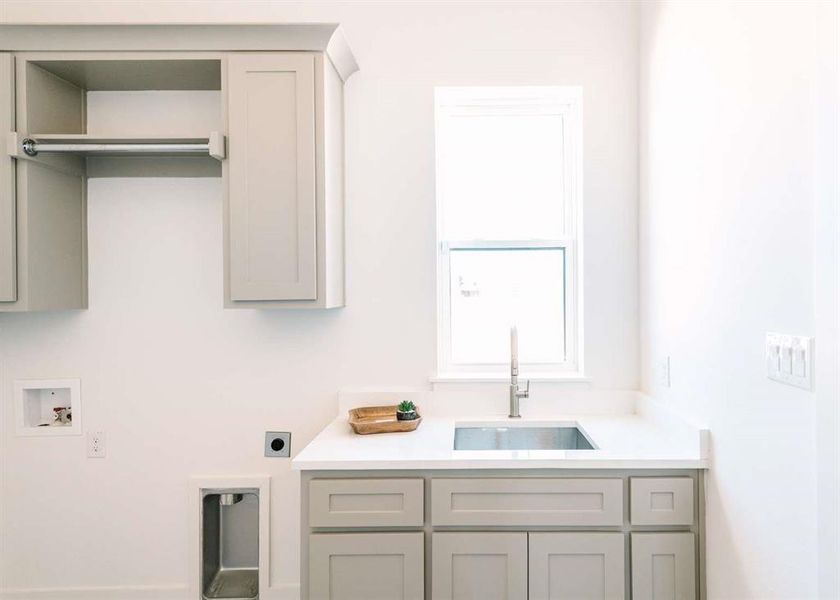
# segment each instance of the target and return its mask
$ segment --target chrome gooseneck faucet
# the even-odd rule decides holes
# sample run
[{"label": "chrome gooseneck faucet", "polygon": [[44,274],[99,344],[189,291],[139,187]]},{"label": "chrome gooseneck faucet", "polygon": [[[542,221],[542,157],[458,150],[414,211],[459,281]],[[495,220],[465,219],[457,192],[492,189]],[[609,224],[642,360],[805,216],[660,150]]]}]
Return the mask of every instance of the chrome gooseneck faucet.
[{"label": "chrome gooseneck faucet", "polygon": [[518,374],[519,369],[518,364],[518,334],[516,326],[512,326],[510,331],[511,339],[511,380],[509,388],[510,409],[509,414],[509,418],[520,418],[519,405],[520,398],[529,398],[530,381],[526,381],[526,386],[524,390],[519,389]]}]

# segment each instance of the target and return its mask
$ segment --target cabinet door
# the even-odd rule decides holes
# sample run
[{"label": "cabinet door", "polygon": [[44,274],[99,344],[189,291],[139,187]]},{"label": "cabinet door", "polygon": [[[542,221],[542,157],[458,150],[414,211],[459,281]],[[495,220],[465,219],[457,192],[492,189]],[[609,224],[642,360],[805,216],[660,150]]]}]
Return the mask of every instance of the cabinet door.
[{"label": "cabinet door", "polygon": [[479,533],[453,532],[449,533],[434,533],[432,544],[432,599],[437,600],[525,600],[527,596],[528,577],[527,552],[527,533]]},{"label": "cabinet door", "polygon": [[424,600],[424,540],[422,532],[409,533],[311,534],[309,540],[309,600]]},{"label": "cabinet door", "polygon": [[633,591],[633,600],[696,600],[695,550],[694,533],[632,533],[631,538],[631,552]]},{"label": "cabinet door", "polygon": [[0,53],[0,302],[12,302],[17,299],[16,248],[16,206],[15,183],[15,160],[5,152],[7,135],[15,130],[14,109],[14,57],[8,53]]},{"label": "cabinet door", "polygon": [[228,221],[228,261],[230,294],[232,301],[287,300],[316,300],[316,211],[315,94],[314,55],[307,53],[271,53],[267,54],[230,54],[228,61],[228,176],[229,180]]},{"label": "cabinet door", "polygon": [[625,596],[625,554],[624,535],[620,533],[530,533],[529,538],[529,600],[623,600]]}]

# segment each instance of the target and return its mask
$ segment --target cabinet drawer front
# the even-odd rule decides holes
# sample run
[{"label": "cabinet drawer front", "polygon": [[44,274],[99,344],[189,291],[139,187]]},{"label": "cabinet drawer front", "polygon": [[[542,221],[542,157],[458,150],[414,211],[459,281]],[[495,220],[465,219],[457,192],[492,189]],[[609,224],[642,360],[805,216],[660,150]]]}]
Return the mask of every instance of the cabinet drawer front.
[{"label": "cabinet drawer front", "polygon": [[309,485],[309,522],[311,527],[407,527],[422,526],[424,522],[423,487],[423,479],[325,479],[311,481]]},{"label": "cabinet drawer front", "polygon": [[621,526],[623,520],[622,479],[433,479],[431,485],[432,525],[447,526]]},{"label": "cabinet drawer front", "polygon": [[691,525],[694,520],[694,481],[688,477],[664,478],[633,477],[630,484],[631,490],[631,524],[636,525]]}]

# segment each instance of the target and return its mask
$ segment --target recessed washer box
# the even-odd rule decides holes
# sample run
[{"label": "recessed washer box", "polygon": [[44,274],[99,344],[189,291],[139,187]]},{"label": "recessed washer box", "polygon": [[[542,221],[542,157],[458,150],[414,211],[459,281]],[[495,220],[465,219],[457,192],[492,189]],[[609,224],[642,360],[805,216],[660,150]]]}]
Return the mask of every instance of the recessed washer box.
[{"label": "recessed washer box", "polygon": [[15,414],[15,428],[17,436],[35,436],[78,435],[82,434],[81,419],[80,379],[55,379],[33,380],[14,380]]}]

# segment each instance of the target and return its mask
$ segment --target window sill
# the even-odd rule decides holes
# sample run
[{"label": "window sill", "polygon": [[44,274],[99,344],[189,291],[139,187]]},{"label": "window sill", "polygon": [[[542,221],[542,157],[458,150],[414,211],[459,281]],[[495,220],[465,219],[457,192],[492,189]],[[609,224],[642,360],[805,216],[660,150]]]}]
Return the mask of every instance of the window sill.
[{"label": "window sill", "polygon": [[[509,373],[439,373],[429,378],[431,383],[496,383],[505,382],[509,383],[511,378]],[[556,373],[522,372],[518,376],[520,383],[528,380],[534,382],[579,383],[590,383],[592,379],[579,372]]]}]

